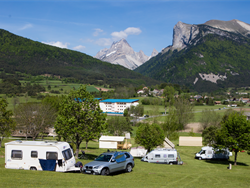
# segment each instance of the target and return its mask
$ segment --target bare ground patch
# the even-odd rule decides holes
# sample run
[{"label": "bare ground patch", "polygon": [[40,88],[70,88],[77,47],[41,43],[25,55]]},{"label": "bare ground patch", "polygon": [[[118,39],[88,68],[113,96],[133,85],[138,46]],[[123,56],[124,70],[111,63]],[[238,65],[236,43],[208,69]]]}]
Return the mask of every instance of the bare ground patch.
[{"label": "bare ground patch", "polygon": [[182,132],[189,132],[193,131],[195,133],[202,133],[201,128],[201,124],[199,123],[190,123],[186,126],[186,130],[185,128]]}]

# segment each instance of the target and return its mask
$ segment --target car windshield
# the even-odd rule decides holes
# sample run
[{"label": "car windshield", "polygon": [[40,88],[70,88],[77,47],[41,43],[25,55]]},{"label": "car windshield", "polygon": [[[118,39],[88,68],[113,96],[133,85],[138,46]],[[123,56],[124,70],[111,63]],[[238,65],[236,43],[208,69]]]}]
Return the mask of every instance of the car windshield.
[{"label": "car windshield", "polygon": [[95,161],[100,161],[109,162],[112,156],[113,155],[109,155],[101,154],[100,156],[95,159]]}]

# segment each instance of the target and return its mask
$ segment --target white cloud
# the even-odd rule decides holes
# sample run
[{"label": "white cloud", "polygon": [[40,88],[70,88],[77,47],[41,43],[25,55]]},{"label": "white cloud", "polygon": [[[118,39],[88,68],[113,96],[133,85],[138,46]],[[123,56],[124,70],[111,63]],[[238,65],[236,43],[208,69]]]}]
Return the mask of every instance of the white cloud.
[{"label": "white cloud", "polygon": [[112,36],[114,40],[119,40],[123,38],[125,38],[125,39],[130,35],[139,35],[142,31],[139,29],[141,28],[129,27],[123,31],[117,32],[115,32],[111,33],[111,37]]},{"label": "white cloud", "polygon": [[87,47],[80,45],[77,46],[72,49],[80,51],[85,49]]},{"label": "white cloud", "polygon": [[93,33],[93,37],[94,35],[95,37],[99,35],[99,34],[103,32],[104,31],[98,28],[94,30],[96,31]]},{"label": "white cloud", "polygon": [[[122,31],[117,32],[117,31],[111,33],[112,38],[101,38],[95,41],[96,44],[100,46],[109,46],[114,42],[112,41],[117,41],[124,38],[125,39],[130,35],[139,35],[142,31],[139,29],[141,28],[129,27],[128,28]],[[97,29],[96,29],[96,31],[99,35],[99,33],[104,31]],[[94,41],[90,41],[88,42],[92,42]]]},{"label": "white cloud", "polygon": [[124,32],[128,34],[129,35],[139,35],[142,31],[141,32],[140,28],[128,27],[130,28],[127,28]]},{"label": "white cloud", "polygon": [[62,48],[68,48],[68,45],[71,43],[64,43],[63,45],[63,43],[59,41],[55,42],[53,41],[51,42],[43,42],[41,43],[47,44],[53,46],[59,47]]},{"label": "white cloud", "polygon": [[95,43],[100,46],[110,46],[112,44],[113,40],[109,38],[102,38],[98,39]]},{"label": "white cloud", "polygon": [[27,24],[25,25],[18,30],[24,30],[30,28],[34,27],[33,26],[32,24]]}]

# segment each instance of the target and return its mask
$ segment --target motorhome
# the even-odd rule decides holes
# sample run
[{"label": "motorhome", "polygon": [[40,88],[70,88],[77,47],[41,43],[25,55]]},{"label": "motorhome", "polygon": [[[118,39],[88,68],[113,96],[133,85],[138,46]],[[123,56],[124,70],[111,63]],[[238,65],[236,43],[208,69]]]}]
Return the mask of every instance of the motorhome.
[{"label": "motorhome", "polygon": [[25,141],[17,140],[11,142],[5,143],[5,168],[12,169],[38,170],[44,170],[61,172],[76,171],[80,171],[80,167],[75,167],[75,159],[72,150],[70,146],[67,142],[47,141]]},{"label": "motorhome", "polygon": [[218,150],[220,149],[213,149],[215,148],[208,146],[204,146],[206,147],[202,147],[200,152],[196,153],[195,158],[200,160],[205,159],[224,159],[228,160],[230,155],[231,157],[232,155],[232,151],[231,153],[228,149],[224,149]]},{"label": "motorhome", "polygon": [[183,164],[183,162],[182,162],[179,154],[176,149],[156,148],[158,149],[153,150],[150,152],[140,160],[142,161],[152,163],[168,164],[172,165],[173,164]]}]

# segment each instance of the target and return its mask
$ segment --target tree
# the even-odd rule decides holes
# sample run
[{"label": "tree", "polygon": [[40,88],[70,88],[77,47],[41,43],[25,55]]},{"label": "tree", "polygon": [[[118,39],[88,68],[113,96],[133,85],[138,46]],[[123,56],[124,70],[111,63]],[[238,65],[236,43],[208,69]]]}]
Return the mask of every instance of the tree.
[{"label": "tree", "polygon": [[21,104],[16,108],[15,113],[15,118],[18,126],[20,130],[22,130],[26,135],[26,140],[29,134],[32,138],[34,140],[40,135],[38,134],[48,131],[48,128],[52,127],[55,121],[56,116],[56,112],[54,108],[53,109],[50,105],[35,103],[24,103],[26,104]]},{"label": "tree", "polygon": [[168,116],[165,117],[165,119],[164,123],[161,124],[161,126],[164,132],[164,134],[168,139],[173,140],[177,139],[179,136],[178,132],[177,132],[180,126],[179,127],[178,117],[175,109],[170,107]]},{"label": "tree", "polygon": [[155,147],[163,144],[164,138],[164,133],[160,126],[158,124],[154,123],[150,125],[149,123],[142,123],[138,128],[136,132],[135,142],[145,147],[148,151],[148,152],[152,150],[151,149]]},{"label": "tree", "polygon": [[237,153],[240,151],[245,150],[249,150],[250,148],[250,123],[242,113],[234,112],[231,113],[231,114],[224,116],[222,121],[221,124],[221,129],[219,129],[216,135],[216,142],[215,146],[219,148],[229,148],[230,151],[234,151],[235,152],[234,165],[237,165]]},{"label": "tree", "polygon": [[201,125],[203,130],[207,128],[208,127],[212,126],[216,126],[218,127],[220,123],[222,118],[221,117],[220,115],[213,110],[211,109],[206,109],[202,111],[202,114],[200,119]]},{"label": "tree", "polygon": [[18,99],[15,95],[12,100],[13,105],[14,107],[14,111],[15,109],[15,107],[18,103],[19,105],[19,97]]},{"label": "tree", "polygon": [[107,131],[113,135],[118,136],[120,136],[124,134],[124,132],[130,132],[131,134],[132,130],[132,126],[131,126],[129,118],[119,117],[120,116],[115,116],[111,118],[112,119],[107,120]]},{"label": "tree", "polygon": [[174,104],[176,109],[176,113],[178,117],[179,130],[184,129],[188,123],[192,120],[194,116],[193,109],[194,106],[191,104],[190,104],[189,100],[179,97],[181,98],[176,99],[175,104]]},{"label": "tree", "polygon": [[217,127],[219,126],[217,126],[212,125],[207,127],[203,130],[202,135],[202,139],[203,137],[202,141],[203,145],[207,145],[212,146],[216,143],[216,134],[219,128]]},{"label": "tree", "polygon": [[99,101],[94,99],[94,97],[86,90],[86,86],[82,86],[77,90],[71,90],[68,96],[64,96],[60,104],[59,110],[57,118],[55,125],[55,129],[57,134],[62,137],[66,140],[72,141],[76,146],[76,156],[78,157],[79,150],[81,142],[84,140],[86,141],[86,150],[89,141],[93,139],[98,138],[100,134],[106,127],[106,114],[102,113],[102,111],[99,106]]},{"label": "tree", "polygon": [[163,93],[164,99],[165,115],[166,113],[167,106],[172,106],[174,103],[174,97],[175,89],[171,86],[166,86],[164,89]]},{"label": "tree", "polygon": [[5,99],[1,99],[0,102],[0,147],[1,149],[2,142],[5,136],[10,136],[11,132],[14,131],[16,124],[12,118],[13,112],[11,110],[7,110],[8,103],[7,102]]}]

